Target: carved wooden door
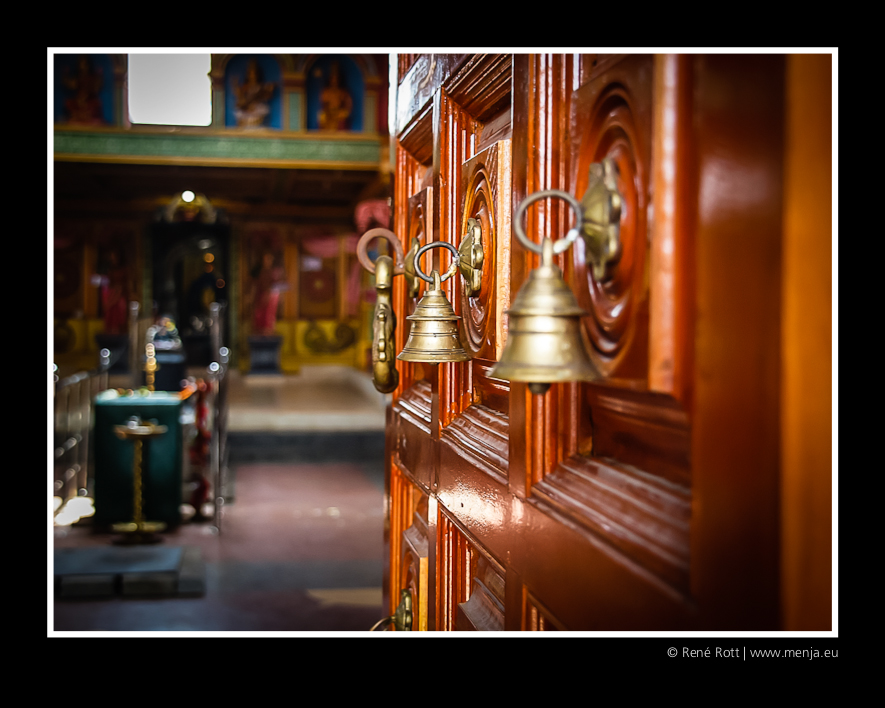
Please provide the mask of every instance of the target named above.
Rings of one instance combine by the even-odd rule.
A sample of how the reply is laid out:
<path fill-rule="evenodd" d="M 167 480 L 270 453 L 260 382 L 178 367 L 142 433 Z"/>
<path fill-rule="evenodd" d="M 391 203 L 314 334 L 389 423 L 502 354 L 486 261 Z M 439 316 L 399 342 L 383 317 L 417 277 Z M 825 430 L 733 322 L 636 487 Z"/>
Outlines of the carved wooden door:
<path fill-rule="evenodd" d="M 400 55 L 396 101 L 395 232 L 408 252 L 412 239 L 460 246 L 471 218 L 479 224 L 483 254 L 481 288 L 470 296 L 460 275 L 442 285 L 460 320 L 462 342 L 471 360 L 437 365 L 398 362 L 400 381 L 387 416 L 387 601 L 392 615 L 404 587 L 411 592 L 414 630 L 627 630 L 775 628 L 777 621 L 777 404 L 770 386 L 776 367 L 778 263 L 783 62 L 774 56 L 524 55 Z M 581 240 L 555 258 L 583 310 L 582 332 L 601 381 L 554 384 L 545 395 L 533 395 L 525 384 L 491 376 L 508 337 L 507 308 L 540 259 L 514 238 L 511 219 L 526 196 L 553 188 L 582 199 L 592 165 L 607 157 L 615 160 L 623 205 L 620 221 L 620 259 L 600 280 L 593 276 Z M 552 198 L 528 208 L 524 230 L 533 241 L 562 238 L 574 221 L 568 204 Z M 393 288 L 397 353 L 408 341 L 410 315 L 425 290 L 410 298 L 405 278 L 396 277 Z M 424 272 L 449 268 L 449 251 L 434 248 L 421 260 Z"/>

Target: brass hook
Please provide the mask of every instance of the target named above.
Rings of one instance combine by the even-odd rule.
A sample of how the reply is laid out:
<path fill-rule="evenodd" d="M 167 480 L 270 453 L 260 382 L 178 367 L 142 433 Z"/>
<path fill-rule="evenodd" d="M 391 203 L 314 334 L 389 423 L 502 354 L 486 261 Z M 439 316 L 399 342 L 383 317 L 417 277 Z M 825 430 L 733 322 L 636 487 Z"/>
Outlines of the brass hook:
<path fill-rule="evenodd" d="M 373 341 L 372 350 L 373 384 L 380 393 L 390 393 L 395 390 L 399 382 L 399 374 L 395 367 L 395 339 L 396 319 L 392 304 L 392 285 L 393 277 L 400 274 L 405 275 L 409 294 L 412 298 L 417 295 L 418 281 L 414 274 L 414 264 L 410 265 L 403 252 L 403 248 L 399 239 L 393 232 L 383 228 L 375 228 L 366 232 L 360 239 L 357 246 L 357 257 L 362 266 L 375 276 L 375 285 L 377 297 L 373 320 Z M 396 262 L 389 256 L 379 256 L 373 263 L 368 255 L 367 248 L 371 241 L 379 237 L 386 239 L 392 245 L 396 258 Z M 414 238 L 409 256 L 413 260 L 418 248 L 418 240 Z"/>

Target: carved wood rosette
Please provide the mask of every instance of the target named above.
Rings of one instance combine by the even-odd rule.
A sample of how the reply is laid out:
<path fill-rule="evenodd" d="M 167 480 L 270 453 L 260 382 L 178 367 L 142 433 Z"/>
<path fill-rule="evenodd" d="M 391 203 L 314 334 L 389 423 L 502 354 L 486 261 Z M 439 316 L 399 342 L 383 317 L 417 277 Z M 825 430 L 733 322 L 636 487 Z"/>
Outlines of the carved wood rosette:
<path fill-rule="evenodd" d="M 590 314 L 584 320 L 591 358 L 604 377 L 644 385 L 648 377 L 649 238 L 647 216 L 650 199 L 652 96 L 653 56 L 638 56 L 623 59 L 576 91 L 572 101 L 572 139 L 576 149 L 573 155 L 573 194 L 580 199 L 588 187 L 591 164 L 610 158 L 616 163 L 618 172 L 617 186 L 623 198 L 620 225 L 620 257 L 601 280 L 595 279 L 581 238 L 570 249 L 571 283 L 579 304 Z"/>
<path fill-rule="evenodd" d="M 461 287 L 459 313 L 462 317 L 462 342 L 473 358 L 473 380 L 484 373 L 483 366 L 499 360 L 506 339 L 507 321 L 505 313 L 510 303 L 510 219 L 512 170 L 511 165 L 511 140 L 501 140 L 464 163 L 461 172 L 462 191 L 464 203 L 461 212 L 461 235 L 466 234 L 468 221 L 474 218 L 480 227 L 483 258 L 480 291 L 473 295 L 467 295 L 467 288 Z M 477 401 L 476 390 L 467 392 L 466 400 Z"/>

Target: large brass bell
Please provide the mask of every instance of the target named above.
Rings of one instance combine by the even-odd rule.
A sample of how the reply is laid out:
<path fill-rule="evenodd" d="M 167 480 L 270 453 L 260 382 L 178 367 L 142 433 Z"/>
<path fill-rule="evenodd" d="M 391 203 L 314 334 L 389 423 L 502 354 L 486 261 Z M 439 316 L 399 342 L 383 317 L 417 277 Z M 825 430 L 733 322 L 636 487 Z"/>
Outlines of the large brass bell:
<path fill-rule="evenodd" d="M 421 362 L 434 364 L 470 360 L 470 355 L 462 348 L 458 326 L 461 316 L 456 315 L 450 303 L 441 289 L 441 283 L 458 272 L 460 254 L 453 245 L 442 242 L 435 242 L 426 245 L 417 251 L 414 262 L 416 273 L 420 278 L 432 284 L 417 305 L 413 314 L 405 318 L 412 322 L 412 328 L 408 339 L 397 359 L 409 362 Z M 429 249 L 436 247 L 445 247 L 453 252 L 453 262 L 442 278 L 436 269 L 432 271 L 431 276 L 427 276 L 420 268 L 420 256 Z"/>
<path fill-rule="evenodd" d="M 578 304 L 573 293 L 565 282 L 560 268 L 553 263 L 553 255 L 564 251 L 577 239 L 582 227 L 581 205 L 567 193 L 552 190 L 533 194 L 522 203 L 513 222 L 514 230 L 521 243 L 528 249 L 541 254 L 541 265 L 531 273 L 506 314 L 509 316 L 508 339 L 500 360 L 490 372 L 491 376 L 507 380 L 527 382 L 532 393 L 544 394 L 553 382 L 576 381 L 591 381 L 603 378 L 589 357 L 581 332 L 581 317 L 587 314 Z M 560 197 L 569 201 L 577 213 L 578 222 L 565 237 L 555 242 L 546 237 L 541 244 L 530 241 L 523 230 L 520 221 L 522 214 L 533 201 L 550 196 Z"/>

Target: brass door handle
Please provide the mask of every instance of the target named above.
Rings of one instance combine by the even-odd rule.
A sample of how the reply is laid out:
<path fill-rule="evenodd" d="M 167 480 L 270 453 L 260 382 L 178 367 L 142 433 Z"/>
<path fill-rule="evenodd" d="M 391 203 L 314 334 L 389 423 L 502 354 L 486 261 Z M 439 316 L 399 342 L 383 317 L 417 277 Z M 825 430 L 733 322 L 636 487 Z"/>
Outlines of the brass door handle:
<path fill-rule="evenodd" d="M 419 284 L 414 267 L 414 256 L 418 249 L 418 240 L 414 237 L 408 256 L 404 255 L 401 242 L 393 232 L 382 228 L 368 230 L 360 239 L 357 248 L 357 256 L 363 267 L 375 276 L 375 284 L 377 299 L 373 317 L 373 335 L 372 354 L 373 384 L 380 393 L 390 393 L 395 390 L 399 383 L 399 375 L 395 365 L 396 360 L 395 341 L 396 318 L 392 304 L 392 284 L 394 276 L 402 274 L 406 277 L 408 295 L 413 298 L 417 295 Z M 392 246 L 397 260 L 387 256 L 379 256 L 373 263 L 369 258 L 367 251 L 368 244 L 377 237 L 385 238 Z"/>
<path fill-rule="evenodd" d="M 387 627 L 382 630 L 377 629 L 383 626 L 393 624 L 395 631 L 412 631 L 412 599 L 411 592 L 406 588 L 401 591 L 401 600 L 394 614 L 379 621 L 369 631 L 387 631 Z"/>
<path fill-rule="evenodd" d="M 395 350 L 394 336 L 396 325 L 396 317 L 391 302 L 393 270 L 393 262 L 389 256 L 379 256 L 375 263 L 375 272 L 377 299 L 374 313 L 372 359 L 374 387 L 380 392 L 389 393 L 396 389 L 399 382 L 399 374 L 395 367 Z"/>

